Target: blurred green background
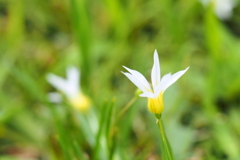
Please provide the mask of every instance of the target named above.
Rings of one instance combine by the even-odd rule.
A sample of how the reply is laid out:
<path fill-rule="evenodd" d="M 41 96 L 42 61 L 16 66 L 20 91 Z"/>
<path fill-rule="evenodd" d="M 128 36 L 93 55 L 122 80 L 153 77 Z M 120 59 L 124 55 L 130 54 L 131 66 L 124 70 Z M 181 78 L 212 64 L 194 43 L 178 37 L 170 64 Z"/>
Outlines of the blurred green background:
<path fill-rule="evenodd" d="M 214 5 L 203 6 L 198 0 L 130 0 L 38 0 L 0 0 L 0 136 L 0 160 L 88 160 L 130 160 L 160 160 L 161 150 L 159 143 L 160 138 L 153 114 L 147 111 L 147 98 L 137 98 L 132 105 L 115 124 L 116 118 L 121 109 L 134 97 L 136 88 L 120 71 L 124 71 L 123 65 L 141 72 L 150 80 L 154 48 L 159 52 L 162 75 L 170 72 L 174 73 L 189 66 L 190 68 L 183 77 L 167 90 L 164 95 L 165 107 L 163 114 L 164 125 L 174 153 L 176 160 L 240 160 L 240 32 L 240 5 L 237 0 L 230 19 L 222 20 L 217 17 L 214 12 Z M 97 127 L 96 133 L 89 132 L 89 114 L 74 111 L 67 103 L 57 104 L 50 103 L 47 97 L 48 93 L 56 90 L 46 80 L 46 75 L 50 72 L 64 76 L 67 66 L 76 65 L 81 71 L 81 84 L 83 92 L 91 98 L 92 102 L 91 111 L 98 119 L 94 123 Z"/>

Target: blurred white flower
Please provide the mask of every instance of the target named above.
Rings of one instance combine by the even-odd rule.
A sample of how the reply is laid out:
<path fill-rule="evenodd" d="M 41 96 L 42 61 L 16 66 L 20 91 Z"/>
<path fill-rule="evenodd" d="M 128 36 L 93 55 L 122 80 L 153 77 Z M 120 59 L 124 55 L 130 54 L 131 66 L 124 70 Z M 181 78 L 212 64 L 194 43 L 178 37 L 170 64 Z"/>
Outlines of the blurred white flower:
<path fill-rule="evenodd" d="M 214 7 L 215 13 L 220 19 L 225 20 L 231 17 L 232 15 L 232 10 L 235 6 L 236 5 L 236 1 L 234 0 L 199 0 L 201 1 L 204 6 L 205 4 L 205 6 L 210 4 L 213 3 Z"/>
<path fill-rule="evenodd" d="M 47 75 L 47 81 L 53 86 L 57 89 L 62 92 L 69 98 L 73 98 L 77 96 L 80 92 L 79 82 L 80 78 L 80 74 L 77 68 L 73 67 L 68 67 L 67 70 L 67 75 L 66 79 L 63 78 L 51 73 Z"/>
<path fill-rule="evenodd" d="M 67 70 L 67 75 L 66 79 L 63 78 L 51 73 L 47 75 L 46 79 L 51 85 L 60 91 L 66 96 L 70 103 L 73 107 L 80 110 L 80 111 L 84 111 L 88 109 L 90 105 L 90 101 L 88 97 L 87 97 L 81 92 L 80 85 L 80 71 L 75 67 L 68 67 Z M 55 97 L 51 97 L 54 98 L 56 98 L 56 94 Z"/>
<path fill-rule="evenodd" d="M 172 75 L 169 73 L 165 75 L 161 78 L 160 71 L 160 67 L 158 55 L 157 51 L 155 49 L 154 56 L 154 63 L 152 68 L 151 77 L 152 85 L 150 85 L 146 79 L 142 74 L 137 71 L 128 68 L 124 66 L 123 66 L 127 71 L 128 69 L 129 73 L 123 72 L 122 73 L 126 76 L 127 76 L 129 80 L 133 82 L 143 93 L 139 95 L 142 97 L 147 97 L 148 99 L 148 109 L 153 113 L 158 114 L 162 113 L 163 109 L 164 109 L 163 94 L 165 90 L 175 82 L 187 71 L 189 67 L 188 67 L 184 70 L 178 72 Z"/>

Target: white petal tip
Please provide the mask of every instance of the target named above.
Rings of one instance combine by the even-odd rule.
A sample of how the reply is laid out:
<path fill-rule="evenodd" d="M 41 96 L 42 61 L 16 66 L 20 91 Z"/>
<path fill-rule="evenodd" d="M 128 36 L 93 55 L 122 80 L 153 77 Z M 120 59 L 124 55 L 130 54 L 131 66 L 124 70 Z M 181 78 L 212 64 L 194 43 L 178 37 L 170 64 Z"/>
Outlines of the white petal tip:
<path fill-rule="evenodd" d="M 159 64 L 159 59 L 157 50 L 155 48 L 154 55 L 154 61 L 157 61 Z"/>
<path fill-rule="evenodd" d="M 125 75 L 126 76 L 130 75 L 130 73 L 121 71 L 121 73 Z"/>
<path fill-rule="evenodd" d="M 130 69 L 128 67 L 124 66 L 122 67 L 129 71 Z"/>
<path fill-rule="evenodd" d="M 49 82 L 53 80 L 51 79 L 53 79 L 58 76 L 56 76 L 56 75 L 52 73 L 48 73 L 46 76 L 46 80 Z"/>

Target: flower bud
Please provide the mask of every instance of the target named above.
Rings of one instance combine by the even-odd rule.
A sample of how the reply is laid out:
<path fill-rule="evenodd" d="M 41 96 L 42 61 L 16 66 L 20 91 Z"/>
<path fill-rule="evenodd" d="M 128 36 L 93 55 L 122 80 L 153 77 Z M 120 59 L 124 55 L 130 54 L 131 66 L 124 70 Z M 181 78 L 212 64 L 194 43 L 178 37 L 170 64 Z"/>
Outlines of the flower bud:
<path fill-rule="evenodd" d="M 91 104 L 90 99 L 86 96 L 84 94 L 80 93 L 77 97 L 69 99 L 70 105 L 76 109 L 82 112 L 86 112 L 89 108 Z"/>
<path fill-rule="evenodd" d="M 159 114 L 163 112 L 164 106 L 163 96 L 163 92 L 161 92 L 158 97 L 154 98 L 148 98 L 148 107 L 149 111 L 155 114 Z"/>

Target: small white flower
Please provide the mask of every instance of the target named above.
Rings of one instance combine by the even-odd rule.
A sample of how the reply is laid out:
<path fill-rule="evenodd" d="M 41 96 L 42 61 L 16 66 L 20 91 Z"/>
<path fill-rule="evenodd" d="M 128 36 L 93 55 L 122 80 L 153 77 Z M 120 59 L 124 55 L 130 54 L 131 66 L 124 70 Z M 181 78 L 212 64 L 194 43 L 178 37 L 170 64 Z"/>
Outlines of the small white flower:
<path fill-rule="evenodd" d="M 46 78 L 49 83 L 64 94 L 67 98 L 72 106 L 82 111 L 87 110 L 90 104 L 90 100 L 86 96 L 81 93 L 80 85 L 80 71 L 75 67 L 68 67 L 67 70 L 67 75 L 66 79 L 63 78 L 51 73 L 47 75 L 47 77 Z"/>
<path fill-rule="evenodd" d="M 147 97 L 148 99 L 148 109 L 153 113 L 158 114 L 162 113 L 163 109 L 164 109 L 163 96 L 164 91 L 175 82 L 187 71 L 189 67 L 188 67 L 184 70 L 178 72 L 172 75 L 169 73 L 165 75 L 161 78 L 159 60 L 157 51 L 155 49 L 154 56 L 154 63 L 152 68 L 151 77 L 152 85 L 150 85 L 146 79 L 142 74 L 137 71 L 128 68 L 124 66 L 123 67 L 130 73 L 122 72 L 125 76 L 127 76 L 129 80 L 133 82 L 143 93 L 139 95 L 142 97 Z"/>
<path fill-rule="evenodd" d="M 68 98 L 72 98 L 76 97 L 80 93 L 80 89 L 79 85 L 80 75 L 79 70 L 75 67 L 68 67 L 67 70 L 67 75 L 66 79 L 63 78 L 51 73 L 47 75 L 47 81 L 53 86 L 57 89 L 65 94 Z"/>
<path fill-rule="evenodd" d="M 215 11 L 215 13 L 220 19 L 224 20 L 230 18 L 232 15 L 232 10 L 235 6 L 236 5 L 236 1 L 234 0 L 199 0 L 201 1 L 203 5 L 206 5 L 204 6 L 211 4 L 209 3 L 213 3 Z"/>

